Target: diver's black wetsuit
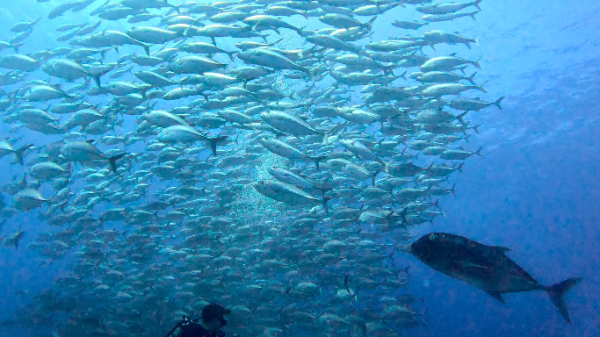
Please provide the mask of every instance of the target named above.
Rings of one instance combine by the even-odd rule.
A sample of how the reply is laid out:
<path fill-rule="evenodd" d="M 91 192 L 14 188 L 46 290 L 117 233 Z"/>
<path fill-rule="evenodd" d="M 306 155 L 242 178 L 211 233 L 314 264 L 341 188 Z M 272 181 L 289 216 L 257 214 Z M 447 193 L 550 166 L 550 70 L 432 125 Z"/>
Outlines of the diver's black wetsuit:
<path fill-rule="evenodd" d="M 179 337 L 225 337 L 225 333 L 223 331 L 219 331 L 215 334 L 214 334 L 207 330 L 203 328 L 201 324 L 190 323 L 190 324 L 183 328 L 183 330 Z"/>

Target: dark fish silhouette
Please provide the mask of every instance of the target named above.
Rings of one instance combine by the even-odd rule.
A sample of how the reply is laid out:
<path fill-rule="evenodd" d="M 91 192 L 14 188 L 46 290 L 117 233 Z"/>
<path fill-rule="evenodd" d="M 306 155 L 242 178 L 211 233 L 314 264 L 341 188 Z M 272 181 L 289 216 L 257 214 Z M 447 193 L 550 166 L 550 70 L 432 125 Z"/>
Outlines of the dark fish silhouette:
<path fill-rule="evenodd" d="M 542 285 L 513 261 L 504 254 L 511 250 L 505 247 L 497 246 L 488 246 L 457 235 L 445 233 L 432 233 L 424 236 L 413 243 L 404 247 L 404 251 L 412 254 L 425 264 L 438 271 L 450 276 L 464 281 L 482 290 L 500 302 L 506 303 L 502 297 L 503 293 L 521 292 L 536 290 L 543 290 L 547 292 L 557 309 L 569 324 L 573 324 L 568 312 L 563 298 L 565 293 L 580 282 L 582 278 L 572 278 L 551 286 Z"/>

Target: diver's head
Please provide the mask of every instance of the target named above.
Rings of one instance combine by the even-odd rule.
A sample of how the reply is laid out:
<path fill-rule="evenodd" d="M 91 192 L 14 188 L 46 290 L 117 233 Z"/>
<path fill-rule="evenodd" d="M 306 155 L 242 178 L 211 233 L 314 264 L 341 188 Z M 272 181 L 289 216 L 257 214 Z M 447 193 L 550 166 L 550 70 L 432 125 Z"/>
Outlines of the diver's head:
<path fill-rule="evenodd" d="M 230 314 L 232 310 L 226 309 L 221 305 L 215 304 L 210 304 L 203 308 L 201 315 L 202 324 L 204 328 L 212 332 L 216 332 L 227 324 L 227 321 L 224 317 L 225 314 Z"/>

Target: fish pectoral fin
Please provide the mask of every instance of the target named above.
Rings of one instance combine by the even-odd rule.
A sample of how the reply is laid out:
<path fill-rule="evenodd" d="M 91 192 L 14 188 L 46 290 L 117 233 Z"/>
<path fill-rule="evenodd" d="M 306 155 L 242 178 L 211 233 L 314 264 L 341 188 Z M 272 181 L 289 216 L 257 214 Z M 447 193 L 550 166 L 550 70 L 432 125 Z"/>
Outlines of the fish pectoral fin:
<path fill-rule="evenodd" d="M 505 300 L 502 297 L 502 293 L 495 291 L 485 291 L 486 293 L 495 299 L 502 303 L 506 304 Z"/>

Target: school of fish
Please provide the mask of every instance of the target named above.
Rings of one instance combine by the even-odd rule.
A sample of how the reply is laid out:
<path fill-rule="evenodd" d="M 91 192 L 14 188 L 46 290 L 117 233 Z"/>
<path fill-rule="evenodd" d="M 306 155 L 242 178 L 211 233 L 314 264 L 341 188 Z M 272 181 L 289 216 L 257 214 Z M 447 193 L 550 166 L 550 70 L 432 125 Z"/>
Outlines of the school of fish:
<path fill-rule="evenodd" d="M 75 1 L 37 0 L 52 9 L 38 21 L 18 23 L 10 28 L 13 38 L 0 42 L 0 109 L 8 136 L 0 144 L 0 158 L 23 172 L 4 181 L 0 198 L 3 246 L 18 255 L 24 248 L 36 252 L 42 265 L 68 258 L 69 270 L 12 319 L 0 325 L 33 326 L 40 336 L 155 336 L 165 334 L 184 315 L 197 316 L 203 306 L 214 301 L 232 309 L 226 331 L 246 336 L 400 336 L 403 330 L 426 325 L 424 304 L 408 290 L 411 271 L 394 259 L 397 247 L 412 239 L 411 229 L 444 214 L 438 205 L 439 198 L 456 192 L 452 183 L 469 157 L 482 154 L 467 138 L 478 128 L 464 119 L 484 109 L 501 108 L 502 98 L 476 97 L 487 90 L 475 77 L 481 63 L 459 55 L 479 43 L 475 38 L 436 29 L 437 22 L 475 20 L 482 0 L 459 3 L 436 3 L 430 0 L 271 0 L 215 2 L 150 0 L 89 0 Z M 40 21 L 50 24 L 67 18 L 69 23 L 56 24 L 57 47 L 28 54 L 20 53 Z M 30 238 L 18 219 L 32 212 L 44 226 L 40 234 Z M 422 13 L 422 20 L 377 22 L 384 14 L 400 19 L 408 13 Z M 438 45 L 452 45 L 452 54 L 431 57 Z M 373 39 L 375 25 L 391 35 L 383 40 Z"/>

